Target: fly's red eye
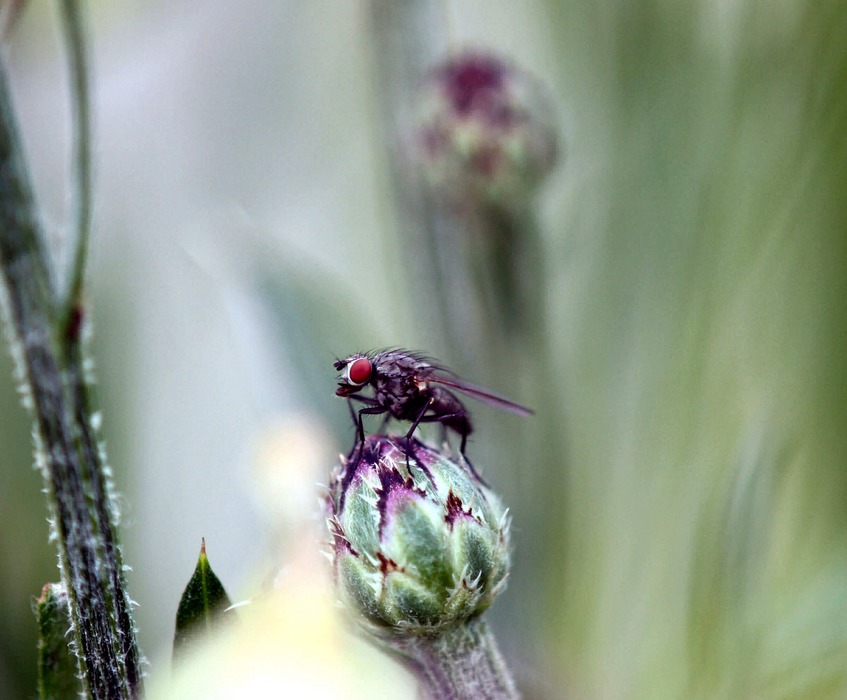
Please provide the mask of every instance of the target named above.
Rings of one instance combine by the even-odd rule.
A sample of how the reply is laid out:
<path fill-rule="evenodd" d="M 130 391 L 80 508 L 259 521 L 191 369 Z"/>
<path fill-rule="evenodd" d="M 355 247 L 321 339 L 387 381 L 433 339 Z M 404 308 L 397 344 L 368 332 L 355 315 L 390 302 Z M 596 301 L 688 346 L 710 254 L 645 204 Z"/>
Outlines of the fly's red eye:
<path fill-rule="evenodd" d="M 349 384 L 358 386 L 363 385 L 370 379 L 372 372 L 372 362 L 367 358 L 358 358 L 347 366 L 347 380 Z"/>

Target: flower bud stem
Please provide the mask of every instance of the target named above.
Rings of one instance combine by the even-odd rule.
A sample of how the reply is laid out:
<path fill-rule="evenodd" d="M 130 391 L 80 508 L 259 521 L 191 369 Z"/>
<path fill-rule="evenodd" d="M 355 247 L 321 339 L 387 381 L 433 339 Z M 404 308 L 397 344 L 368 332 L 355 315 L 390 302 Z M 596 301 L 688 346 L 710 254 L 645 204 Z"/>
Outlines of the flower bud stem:
<path fill-rule="evenodd" d="M 405 664 L 419 680 L 430 700 L 515 700 L 519 697 L 512 678 L 486 622 L 479 617 L 432 636 L 417 636 L 388 642 L 403 658 Z"/>

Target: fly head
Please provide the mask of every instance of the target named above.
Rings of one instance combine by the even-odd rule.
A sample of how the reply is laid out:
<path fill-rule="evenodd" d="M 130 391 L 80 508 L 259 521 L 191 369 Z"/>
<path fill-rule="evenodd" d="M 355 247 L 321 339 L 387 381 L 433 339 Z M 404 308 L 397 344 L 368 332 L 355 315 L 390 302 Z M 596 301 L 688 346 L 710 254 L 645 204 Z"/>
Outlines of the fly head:
<path fill-rule="evenodd" d="M 370 382 L 374 374 L 372 361 L 366 356 L 359 354 L 348 357 L 343 360 L 337 360 L 334 364 L 334 368 L 340 373 L 336 395 L 346 397 L 359 391 Z"/>

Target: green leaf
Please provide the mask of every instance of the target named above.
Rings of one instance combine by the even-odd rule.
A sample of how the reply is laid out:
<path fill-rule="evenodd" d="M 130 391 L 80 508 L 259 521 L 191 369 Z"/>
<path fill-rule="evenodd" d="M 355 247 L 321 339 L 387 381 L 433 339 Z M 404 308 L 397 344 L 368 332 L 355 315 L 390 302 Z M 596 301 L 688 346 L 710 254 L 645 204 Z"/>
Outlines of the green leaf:
<path fill-rule="evenodd" d="M 181 658 L 187 650 L 208 637 L 228 619 L 227 609 L 231 607 L 231 602 L 222 584 L 210 567 L 205 548 L 205 539 L 203 539 L 196 568 L 183 593 L 177 612 L 173 654 L 175 659 Z"/>
<path fill-rule="evenodd" d="M 72 653 L 68 645 L 71 638 L 68 634 L 70 626 L 69 608 L 67 592 L 62 583 L 52 583 L 45 585 L 39 598 L 35 601 L 34 610 L 37 620 L 39 633 L 38 652 L 38 687 L 39 697 L 43 700 L 69 700 L 79 698 L 82 690 L 77 659 Z"/>

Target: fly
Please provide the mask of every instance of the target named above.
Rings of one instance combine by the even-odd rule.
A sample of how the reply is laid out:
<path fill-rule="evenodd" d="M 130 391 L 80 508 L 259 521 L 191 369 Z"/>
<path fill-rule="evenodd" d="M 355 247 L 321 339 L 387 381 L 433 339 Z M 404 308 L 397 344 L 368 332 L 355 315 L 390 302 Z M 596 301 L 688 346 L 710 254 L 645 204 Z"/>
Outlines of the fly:
<path fill-rule="evenodd" d="M 398 420 L 412 423 L 405 438 L 410 439 L 420 423 L 438 423 L 460 436 L 460 453 L 465 458 L 467 440 L 473 429 L 469 414 L 455 392 L 460 392 L 498 408 L 523 416 L 533 415 L 533 411 L 481 387 L 466 382 L 424 355 L 401 349 L 392 349 L 384 351 L 354 354 L 343 360 L 337 360 L 333 365 L 340 373 L 336 395 L 365 404 L 359 411 L 351 410 L 357 429 L 357 441 L 351 454 L 358 448 L 360 457 L 365 438 L 362 416 L 386 414 Z M 369 394 L 362 393 L 368 388 L 372 390 Z"/>

